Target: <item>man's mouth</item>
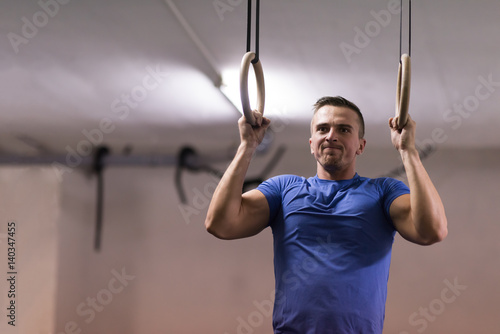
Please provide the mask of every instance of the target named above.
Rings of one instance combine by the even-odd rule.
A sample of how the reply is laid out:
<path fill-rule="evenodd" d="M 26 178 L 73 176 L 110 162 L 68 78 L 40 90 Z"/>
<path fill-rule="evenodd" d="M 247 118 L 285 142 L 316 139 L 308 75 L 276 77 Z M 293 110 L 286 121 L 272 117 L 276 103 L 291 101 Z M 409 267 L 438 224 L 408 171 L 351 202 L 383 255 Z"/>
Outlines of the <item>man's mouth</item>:
<path fill-rule="evenodd" d="M 328 150 L 341 150 L 342 152 L 342 147 L 340 146 L 326 146 L 322 148 L 324 149 L 323 150 L 327 151 Z"/>

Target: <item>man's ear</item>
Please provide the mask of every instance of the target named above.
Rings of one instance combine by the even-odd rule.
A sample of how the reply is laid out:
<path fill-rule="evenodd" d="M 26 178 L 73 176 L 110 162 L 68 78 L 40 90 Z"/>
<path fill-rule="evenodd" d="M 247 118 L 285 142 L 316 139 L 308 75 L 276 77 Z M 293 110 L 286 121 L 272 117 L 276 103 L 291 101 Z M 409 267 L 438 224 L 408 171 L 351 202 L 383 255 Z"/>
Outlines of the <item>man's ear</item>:
<path fill-rule="evenodd" d="M 362 138 L 362 139 L 359 140 L 359 146 L 357 151 L 356 152 L 357 155 L 361 155 L 364 151 L 366 144 L 366 140 Z"/>
<path fill-rule="evenodd" d="M 314 154 L 314 152 L 313 148 L 311 144 L 312 144 L 312 138 L 309 138 L 309 142 L 311 154 Z"/>

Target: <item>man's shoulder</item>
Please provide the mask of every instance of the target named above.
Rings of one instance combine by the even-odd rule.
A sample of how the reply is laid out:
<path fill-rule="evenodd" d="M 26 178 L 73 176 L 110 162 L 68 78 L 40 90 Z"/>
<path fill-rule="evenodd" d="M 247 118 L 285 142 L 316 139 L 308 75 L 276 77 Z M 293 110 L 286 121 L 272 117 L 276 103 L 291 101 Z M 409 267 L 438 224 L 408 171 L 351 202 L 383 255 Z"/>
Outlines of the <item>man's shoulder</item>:
<path fill-rule="evenodd" d="M 376 184 L 384 184 L 399 183 L 403 183 L 403 182 L 397 179 L 389 177 L 374 177 L 376 178 L 366 177 L 360 176 L 360 180 L 364 181 L 365 182 Z"/>
<path fill-rule="evenodd" d="M 389 191 L 400 190 L 406 191 L 408 188 L 406 184 L 402 181 L 394 178 L 388 177 L 378 177 L 374 178 L 364 177 L 360 177 L 361 182 L 370 185 L 374 186 L 383 192 Z"/>
<path fill-rule="evenodd" d="M 280 174 L 282 175 L 277 175 L 272 177 L 265 181 L 265 183 L 275 183 L 287 186 L 299 183 L 302 183 L 308 180 L 308 179 L 302 176 L 300 176 L 292 174 Z"/>
<path fill-rule="evenodd" d="M 277 175 L 269 178 L 259 185 L 258 189 L 271 187 L 272 188 L 284 190 L 285 189 L 308 182 L 307 178 L 301 176 L 290 174 L 280 174 L 282 175 Z"/>
<path fill-rule="evenodd" d="M 282 175 L 277 175 L 271 178 L 271 179 L 284 180 L 298 181 L 302 181 L 306 180 L 306 178 L 302 176 L 291 174 L 280 174 Z"/>

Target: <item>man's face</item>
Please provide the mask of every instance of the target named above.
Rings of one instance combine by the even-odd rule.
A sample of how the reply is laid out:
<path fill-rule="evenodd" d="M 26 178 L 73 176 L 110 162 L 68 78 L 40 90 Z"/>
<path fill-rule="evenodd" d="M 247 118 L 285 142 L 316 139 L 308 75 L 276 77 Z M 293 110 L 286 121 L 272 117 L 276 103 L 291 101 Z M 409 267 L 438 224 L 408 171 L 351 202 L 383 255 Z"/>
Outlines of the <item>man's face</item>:
<path fill-rule="evenodd" d="M 358 115 L 352 110 L 348 108 L 327 105 L 320 108 L 313 117 L 311 125 L 311 137 L 309 141 L 310 145 L 311 151 L 320 166 L 326 171 L 332 172 L 341 171 L 351 167 L 354 173 L 355 160 L 356 156 L 362 153 L 364 149 L 366 141 L 359 138 L 359 122 Z"/>

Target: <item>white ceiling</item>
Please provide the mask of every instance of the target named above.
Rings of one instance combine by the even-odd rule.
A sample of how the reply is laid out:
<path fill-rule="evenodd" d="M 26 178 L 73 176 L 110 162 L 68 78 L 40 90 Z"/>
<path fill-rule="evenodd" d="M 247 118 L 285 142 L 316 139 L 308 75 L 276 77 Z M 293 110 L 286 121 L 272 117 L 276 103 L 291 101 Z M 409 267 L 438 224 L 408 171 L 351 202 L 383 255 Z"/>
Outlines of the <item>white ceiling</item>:
<path fill-rule="evenodd" d="M 65 153 L 86 139 L 83 130 L 96 134 L 93 140 L 107 144 L 118 151 L 129 145 L 142 152 L 175 152 L 185 142 L 202 149 L 227 148 L 238 140 L 236 124 L 238 112 L 215 85 L 217 72 L 221 73 L 225 85 L 237 90 L 238 71 L 246 44 L 246 0 L 171 0 L 212 57 L 212 65 L 202 54 L 174 14 L 167 0 L 90 0 L 82 1 L 54 0 L 3 0 L 0 6 L 0 87 L 1 93 L 0 151 L 3 155 L 16 154 Z M 266 114 L 280 126 L 276 138 L 291 144 L 306 143 L 312 103 L 322 95 L 343 95 L 358 104 L 364 113 L 367 124 L 367 139 L 374 145 L 389 145 L 386 120 L 393 115 L 399 46 L 399 15 L 390 14 L 382 24 L 377 23 L 374 13 L 386 12 L 396 0 L 261 0 L 260 53 L 266 81 Z M 411 114 L 418 124 L 419 141 L 431 138 L 433 132 L 440 145 L 459 148 L 500 146 L 500 39 L 500 0 L 423 0 L 413 2 Z M 356 29 L 371 29 L 368 45 L 360 45 L 356 38 Z M 347 44 L 360 47 L 347 58 L 340 47 Z M 120 98 L 135 96 L 126 115 Z M 14 34 L 25 39 L 22 44 L 12 43 Z M 30 30 L 27 22 L 38 24 L 37 31 Z M 47 15 L 40 3 L 50 3 Z M 461 114 L 453 106 L 466 104 Z M 481 78 L 494 82 L 486 88 Z M 156 81 L 150 77 L 151 71 L 156 71 Z M 225 12 L 216 10 L 224 4 Z"/>

